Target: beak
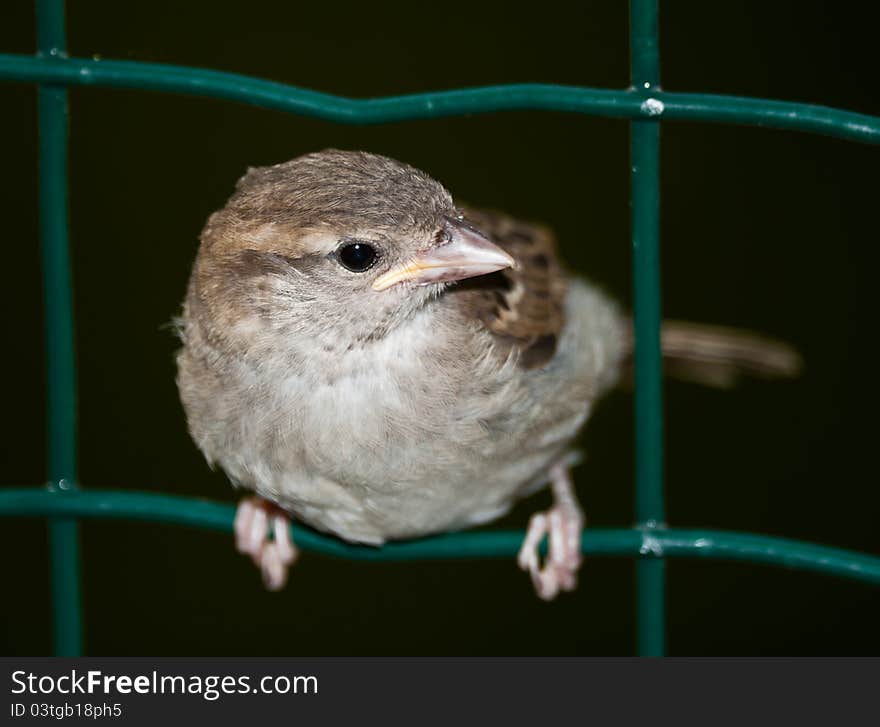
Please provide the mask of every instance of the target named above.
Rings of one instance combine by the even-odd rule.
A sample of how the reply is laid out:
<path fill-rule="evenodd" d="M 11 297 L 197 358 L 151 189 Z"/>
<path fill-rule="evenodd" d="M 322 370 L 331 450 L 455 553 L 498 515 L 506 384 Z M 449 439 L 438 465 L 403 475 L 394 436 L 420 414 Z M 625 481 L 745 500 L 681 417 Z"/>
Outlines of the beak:
<path fill-rule="evenodd" d="M 449 220 L 446 224 L 447 239 L 384 273 L 375 280 L 372 286 L 373 290 L 382 291 L 406 280 L 421 285 L 433 283 L 455 281 L 486 274 L 507 268 L 515 267 L 515 260 L 507 253 L 478 232 L 455 220 Z"/>

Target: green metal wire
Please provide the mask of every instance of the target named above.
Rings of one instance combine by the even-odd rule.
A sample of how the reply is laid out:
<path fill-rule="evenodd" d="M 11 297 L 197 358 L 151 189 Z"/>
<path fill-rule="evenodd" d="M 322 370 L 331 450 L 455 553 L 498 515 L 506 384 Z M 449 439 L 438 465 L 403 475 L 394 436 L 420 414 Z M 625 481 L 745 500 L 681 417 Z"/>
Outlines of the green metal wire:
<path fill-rule="evenodd" d="M 582 540 L 583 553 L 594 556 L 634 556 L 650 560 L 669 557 L 753 562 L 849 578 L 880 585 L 880 557 L 783 538 L 703 529 L 594 529 L 585 530 Z M 0 489 L 0 517 L 34 517 L 57 516 L 103 519 L 125 519 L 195 527 L 230 533 L 232 528 L 235 510 L 234 506 L 202 499 L 152 493 L 91 490 L 54 494 L 36 488 Z M 295 524 L 291 532 L 298 545 L 305 550 L 329 556 L 362 561 L 396 561 L 486 558 L 512 558 L 522 543 L 522 532 L 482 530 L 461 532 L 414 540 L 389 543 L 380 548 L 351 544 Z"/>
<path fill-rule="evenodd" d="M 653 120 L 631 121 L 631 189 L 635 348 L 634 353 L 636 469 L 636 520 L 639 527 L 650 532 L 665 526 L 663 417 L 662 386 L 660 256 L 659 223 L 659 166 L 660 126 L 658 113 Z M 631 0 L 630 20 L 631 85 L 644 98 L 643 105 L 660 110 L 653 95 L 659 85 L 658 0 Z M 637 590 L 637 644 L 639 653 L 648 656 L 662 656 L 665 652 L 665 562 L 661 559 L 651 560 L 642 559 L 636 565 Z"/>
<path fill-rule="evenodd" d="M 665 652 L 665 557 L 686 557 L 733 560 L 796 568 L 880 584 L 880 557 L 780 538 L 718 531 L 665 528 L 664 520 L 662 398 L 660 363 L 659 120 L 688 120 L 735 123 L 817 133 L 872 144 L 880 144 L 880 118 L 820 106 L 741 97 L 663 92 L 659 87 L 658 0 L 631 0 L 630 26 L 632 87 L 622 91 L 540 84 L 519 84 L 370 99 L 351 99 L 229 73 L 169 65 L 65 57 L 64 0 L 37 0 L 38 50 L 36 57 L 0 53 L 0 80 L 39 83 L 40 211 L 46 315 L 48 414 L 48 488 L 0 489 L 0 516 L 36 516 L 49 518 L 54 640 L 57 655 L 81 654 L 82 642 L 77 518 L 124 518 L 172 523 L 229 531 L 233 521 L 232 506 L 177 496 L 113 491 L 77 491 L 75 358 L 67 217 L 67 86 L 101 86 L 172 92 L 229 100 L 345 123 L 369 124 L 511 110 L 551 110 L 631 119 L 632 230 L 636 351 L 637 528 L 586 531 L 581 545 L 585 554 L 638 556 L 638 653 L 655 656 Z M 372 548 L 352 545 L 298 526 L 294 536 L 303 548 L 332 556 L 362 560 L 400 560 L 513 556 L 521 545 L 521 532 L 493 531 L 458 533 Z"/>
<path fill-rule="evenodd" d="M 76 487 L 76 381 L 72 293 L 69 253 L 67 193 L 68 113 L 67 90 L 62 86 L 42 84 L 38 90 L 39 161 L 39 202 L 45 314 L 46 363 L 47 370 L 48 480 L 50 490 L 59 492 Z M 49 522 L 50 578 L 53 607 L 53 642 L 56 655 L 77 656 L 82 648 L 80 576 L 78 522 L 70 517 L 54 517 Z M 37 5 L 38 54 L 49 63 L 56 62 L 65 53 L 64 0 L 40 0 Z"/>
<path fill-rule="evenodd" d="M 598 116 L 636 119 L 657 116 L 659 105 L 645 105 L 643 96 L 630 90 L 614 90 L 546 84 L 514 84 L 366 99 L 352 99 L 237 74 L 164 64 L 71 58 L 56 63 L 26 55 L 0 54 L 0 80 L 18 82 L 57 83 L 72 86 L 111 87 L 170 92 L 228 100 L 340 123 L 373 124 L 517 110 L 563 111 Z M 733 96 L 663 92 L 656 92 L 653 97 L 662 104 L 661 119 L 733 123 L 809 132 L 880 145 L 880 118 L 817 105 Z"/>

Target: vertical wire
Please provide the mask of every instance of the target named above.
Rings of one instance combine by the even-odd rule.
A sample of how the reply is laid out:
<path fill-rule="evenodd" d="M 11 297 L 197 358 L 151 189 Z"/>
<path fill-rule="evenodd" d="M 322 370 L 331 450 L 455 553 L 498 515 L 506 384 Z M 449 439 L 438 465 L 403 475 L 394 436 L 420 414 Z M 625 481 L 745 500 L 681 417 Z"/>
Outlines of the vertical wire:
<path fill-rule="evenodd" d="M 39 216 L 43 274 L 47 387 L 47 464 L 49 488 L 61 497 L 64 490 L 76 489 L 76 380 L 72 290 L 68 234 L 68 193 L 67 166 L 68 144 L 68 100 L 66 87 L 42 83 L 38 89 L 39 169 Z M 62 656 L 76 656 L 82 652 L 82 635 L 78 522 L 73 518 L 54 517 L 48 521 L 53 643 L 54 654 Z M 66 48 L 64 0 L 37 0 L 37 55 L 47 58 L 63 57 Z"/>
<path fill-rule="evenodd" d="M 636 488 L 636 518 L 639 527 L 646 531 L 665 526 L 662 377 L 662 360 L 660 336 L 661 314 L 659 215 L 659 120 L 631 121 L 631 181 L 635 348 Z M 642 557 L 636 563 L 637 591 L 637 646 L 639 655 L 660 656 L 665 653 L 665 563 L 664 558 Z M 647 98 L 659 87 L 658 0 L 630 0 L 630 21 L 631 84 L 634 90 Z"/>

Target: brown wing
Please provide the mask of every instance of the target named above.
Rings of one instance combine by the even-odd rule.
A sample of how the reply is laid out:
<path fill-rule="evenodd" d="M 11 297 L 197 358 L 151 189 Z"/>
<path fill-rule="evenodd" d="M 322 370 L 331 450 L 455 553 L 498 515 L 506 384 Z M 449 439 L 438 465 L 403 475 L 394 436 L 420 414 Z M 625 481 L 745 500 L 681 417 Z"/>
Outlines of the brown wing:
<path fill-rule="evenodd" d="M 536 368 L 545 365 L 555 354 L 558 339 L 564 324 L 564 301 L 567 287 L 565 274 L 559 263 L 554 236 L 550 230 L 542 226 L 521 222 L 503 214 L 492 211 L 461 209 L 467 221 L 514 257 L 518 267 L 465 281 L 461 286 L 473 291 L 473 303 L 476 315 L 493 334 L 502 350 L 518 349 L 520 365 L 526 368 Z"/>

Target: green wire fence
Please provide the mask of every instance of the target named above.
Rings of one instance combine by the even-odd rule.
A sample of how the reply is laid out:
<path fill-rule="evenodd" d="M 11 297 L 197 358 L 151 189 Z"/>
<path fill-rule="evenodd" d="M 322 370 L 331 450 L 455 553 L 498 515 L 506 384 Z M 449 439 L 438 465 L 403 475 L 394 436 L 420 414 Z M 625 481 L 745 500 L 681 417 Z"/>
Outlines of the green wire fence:
<path fill-rule="evenodd" d="M 78 518 L 126 518 L 232 531 L 233 507 L 187 497 L 118 491 L 82 491 L 78 485 L 76 455 L 76 374 L 67 207 L 68 87 L 78 85 L 134 88 L 220 98 L 345 123 L 367 124 L 523 109 L 551 110 L 630 119 L 631 135 L 632 228 L 635 331 L 636 483 L 636 525 L 631 529 L 593 529 L 583 533 L 583 553 L 637 557 L 637 644 L 640 655 L 662 655 L 665 651 L 665 557 L 704 558 L 754 562 L 846 577 L 880 585 L 880 557 L 781 538 L 731 532 L 669 528 L 665 524 L 660 330 L 661 312 L 659 236 L 659 133 L 661 120 L 694 120 L 735 123 L 811 132 L 880 145 L 880 118 L 819 106 L 740 97 L 662 92 L 659 86 L 658 0 L 630 0 L 631 88 L 620 91 L 541 84 L 519 84 L 361 100 L 345 98 L 234 74 L 161 64 L 69 58 L 66 53 L 64 0 L 37 0 L 37 55 L 0 54 L 0 80 L 38 83 L 39 125 L 39 201 L 46 331 L 48 424 L 48 487 L 0 489 L 0 516 L 46 516 L 49 526 L 54 650 L 57 655 L 74 656 L 82 653 Z M 305 549 L 340 557 L 364 560 L 411 560 L 515 556 L 522 539 L 521 532 L 487 531 L 458 533 L 375 548 L 356 546 L 297 527 L 295 539 Z"/>

